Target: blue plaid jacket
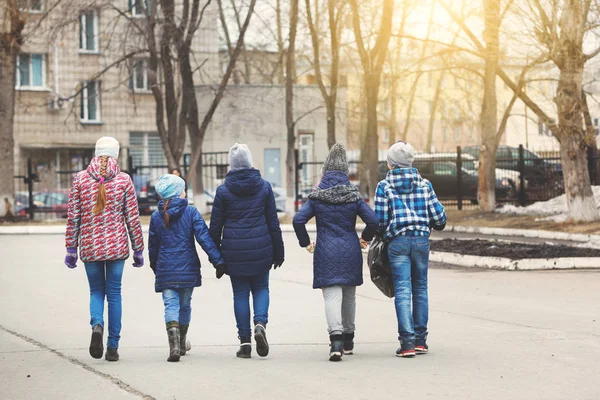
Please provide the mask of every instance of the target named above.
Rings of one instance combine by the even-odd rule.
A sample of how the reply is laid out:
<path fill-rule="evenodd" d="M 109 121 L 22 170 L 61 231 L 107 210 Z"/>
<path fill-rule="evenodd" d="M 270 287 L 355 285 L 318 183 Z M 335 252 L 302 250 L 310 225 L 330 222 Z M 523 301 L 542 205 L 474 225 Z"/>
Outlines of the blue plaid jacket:
<path fill-rule="evenodd" d="M 386 179 L 378 183 L 375 198 L 375 211 L 379 219 L 379 227 L 385 230 L 384 238 L 391 239 L 400 236 L 429 236 L 431 224 L 436 225 L 443 225 L 447 222 L 444 208 L 437 198 L 432 186 L 428 180 L 422 178 L 416 168 L 398 168 L 388 172 Z"/>

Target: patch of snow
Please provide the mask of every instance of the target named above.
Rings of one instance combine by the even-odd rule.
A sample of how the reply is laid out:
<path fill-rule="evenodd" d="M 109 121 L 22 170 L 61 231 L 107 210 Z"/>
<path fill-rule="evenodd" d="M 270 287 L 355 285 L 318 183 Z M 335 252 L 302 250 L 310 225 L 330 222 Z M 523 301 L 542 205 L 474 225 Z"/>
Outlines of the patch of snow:
<path fill-rule="evenodd" d="M 537 202 L 525 207 L 521 207 L 512 205 L 507 205 L 494 211 L 501 214 L 511 214 L 533 216 L 547 216 L 544 218 L 540 218 L 541 221 L 564 222 L 567 220 L 568 211 L 566 201 L 566 195 L 564 194 L 547 201 Z M 597 206 L 600 206 L 600 186 L 592 186 L 594 196 Z"/>

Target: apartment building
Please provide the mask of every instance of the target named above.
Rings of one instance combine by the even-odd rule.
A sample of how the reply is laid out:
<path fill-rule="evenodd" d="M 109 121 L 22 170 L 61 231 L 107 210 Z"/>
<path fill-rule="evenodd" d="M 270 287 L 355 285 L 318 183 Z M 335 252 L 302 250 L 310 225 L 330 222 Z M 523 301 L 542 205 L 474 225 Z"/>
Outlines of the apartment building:
<path fill-rule="evenodd" d="M 148 84 L 147 53 L 138 50 L 143 49 L 136 27 L 144 27 L 145 13 L 138 0 L 116 0 L 109 2 L 72 1 L 48 11 L 44 0 L 28 3 L 28 26 L 37 28 L 27 33 L 26 43 L 17 61 L 15 133 L 15 163 L 17 175 L 23 173 L 27 158 L 32 158 L 34 168 L 42 180 L 37 189 L 65 188 L 71 183 L 60 179 L 61 175 L 55 172 L 83 169 L 93 155 L 94 144 L 99 137 L 107 135 L 116 137 L 122 145 L 121 164 L 126 165 L 127 156 L 131 155 L 137 165 L 165 164 L 164 157 L 156 127 L 154 98 Z M 213 84 L 219 76 L 218 35 L 218 13 L 212 4 L 206 11 L 193 43 L 193 67 L 197 70 L 195 79 L 197 83 Z M 82 7 L 73 9 L 74 4 Z"/>

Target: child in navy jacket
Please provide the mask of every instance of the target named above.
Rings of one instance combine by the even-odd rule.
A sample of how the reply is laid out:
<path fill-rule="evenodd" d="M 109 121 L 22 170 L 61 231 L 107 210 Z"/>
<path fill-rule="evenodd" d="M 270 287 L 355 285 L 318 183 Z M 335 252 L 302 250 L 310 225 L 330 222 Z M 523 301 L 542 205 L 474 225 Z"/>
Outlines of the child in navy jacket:
<path fill-rule="evenodd" d="M 217 278 L 221 277 L 225 268 L 223 258 L 209 235 L 207 226 L 197 209 L 190 206 L 185 198 L 185 182 L 181 178 L 174 175 L 163 175 L 156 184 L 156 191 L 163 199 L 158 204 L 158 210 L 153 213 L 150 224 L 149 245 L 150 265 L 155 274 L 155 290 L 162 293 L 165 309 L 165 321 L 168 335 L 170 351 L 168 361 L 179 361 L 181 355 L 185 355 L 188 348 L 186 338 L 191 318 L 191 301 L 193 288 L 201 286 L 200 262 L 195 245 L 195 239 L 207 254 L 211 263 L 217 268 Z"/>

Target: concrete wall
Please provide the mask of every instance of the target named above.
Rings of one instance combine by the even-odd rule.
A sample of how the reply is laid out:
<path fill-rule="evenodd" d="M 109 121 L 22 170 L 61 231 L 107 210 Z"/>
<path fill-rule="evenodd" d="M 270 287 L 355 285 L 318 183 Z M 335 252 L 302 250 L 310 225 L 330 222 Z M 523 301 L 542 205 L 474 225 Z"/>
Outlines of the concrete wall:
<path fill-rule="evenodd" d="M 286 186 L 285 163 L 287 148 L 287 135 L 285 119 L 285 88 L 278 85 L 268 86 L 240 85 L 229 87 L 213 119 L 206 137 L 203 150 L 207 152 L 227 151 L 235 142 L 247 144 L 251 149 L 255 166 L 264 174 L 264 149 L 279 148 L 281 156 L 280 162 L 282 187 Z M 315 86 L 296 86 L 295 91 L 295 104 L 296 134 L 314 133 L 313 161 L 324 161 L 328 153 L 327 139 L 326 112 L 320 90 Z M 345 94 L 342 90 L 339 97 L 339 111 L 337 115 L 337 141 L 346 144 L 346 129 Z M 208 109 L 213 98 L 214 86 L 197 86 L 199 107 L 202 112 Z"/>

